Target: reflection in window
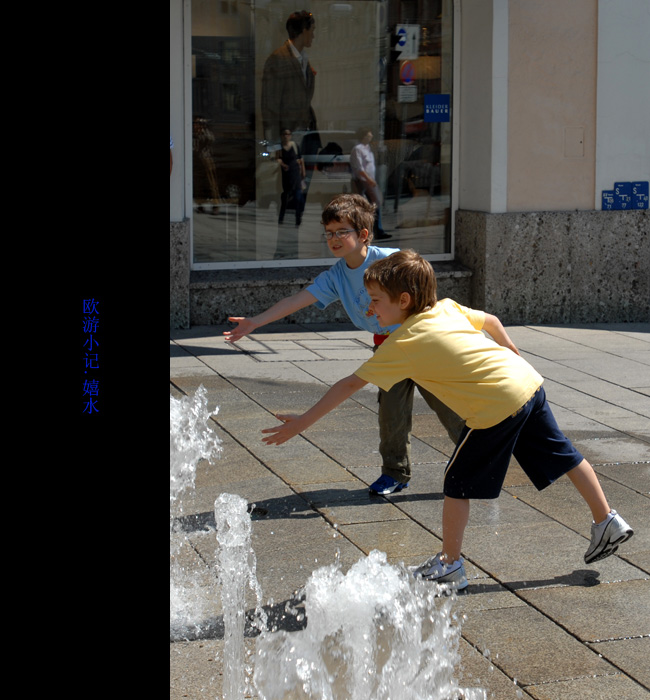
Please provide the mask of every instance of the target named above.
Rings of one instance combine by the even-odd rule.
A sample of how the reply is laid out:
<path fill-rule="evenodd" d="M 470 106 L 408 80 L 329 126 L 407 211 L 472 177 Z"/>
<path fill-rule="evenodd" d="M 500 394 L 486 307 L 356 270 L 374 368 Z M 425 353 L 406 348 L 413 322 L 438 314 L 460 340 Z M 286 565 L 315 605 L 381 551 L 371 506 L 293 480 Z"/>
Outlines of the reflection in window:
<path fill-rule="evenodd" d="M 391 247 L 412 247 L 425 255 L 449 255 L 451 248 L 451 208 L 452 0 L 350 0 L 346 3 L 315 0 L 308 5 L 315 24 L 310 41 L 294 40 L 307 62 L 302 65 L 292 54 L 282 61 L 268 58 L 287 48 L 288 33 L 285 25 L 296 5 L 282 0 L 267 2 L 192 0 L 193 200 L 193 250 L 195 267 L 251 261 L 284 261 L 285 265 L 330 259 L 319 230 L 322 207 L 337 193 L 358 191 L 381 202 L 381 226 Z M 283 196 L 280 129 L 287 127 L 305 165 L 304 198 L 284 192 L 286 212 L 279 224 Z M 360 176 L 356 156 L 363 145 L 374 188 Z M 270 129 L 266 106 L 274 101 L 267 95 L 280 96 L 276 128 Z M 275 61 L 273 81 L 267 78 L 270 62 Z M 305 118 L 305 89 L 312 118 Z M 304 208 L 296 226 L 295 206 Z"/>

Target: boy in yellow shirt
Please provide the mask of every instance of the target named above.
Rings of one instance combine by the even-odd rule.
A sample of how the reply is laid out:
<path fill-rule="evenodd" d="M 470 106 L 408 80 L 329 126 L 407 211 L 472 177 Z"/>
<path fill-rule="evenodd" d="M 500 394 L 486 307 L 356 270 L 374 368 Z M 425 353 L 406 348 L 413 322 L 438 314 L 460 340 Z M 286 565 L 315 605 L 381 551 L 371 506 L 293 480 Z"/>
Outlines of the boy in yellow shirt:
<path fill-rule="evenodd" d="M 593 517 L 591 541 L 584 557 L 586 564 L 612 555 L 621 543 L 633 536 L 633 530 L 608 504 L 594 470 L 559 429 L 545 398 L 542 377 L 521 357 L 498 318 L 485 312 L 466 308 L 449 299 L 437 301 L 435 275 L 430 264 L 413 251 L 402 250 L 376 262 L 365 271 L 364 280 L 371 299 L 371 309 L 382 327 L 401 324 L 356 372 L 333 385 L 323 398 L 303 415 L 276 415 L 283 424 L 263 431 L 266 444 L 280 444 L 300 433 L 369 382 L 385 390 L 407 377 L 437 396 L 466 422 L 445 472 L 443 518 L 443 550 L 418 568 L 415 575 L 460 589 L 468 586 L 461 553 L 464 532 L 469 519 L 470 499 L 498 498 L 512 454 L 539 491 L 566 474 L 590 508 Z M 493 341 L 481 332 L 485 329 Z"/>

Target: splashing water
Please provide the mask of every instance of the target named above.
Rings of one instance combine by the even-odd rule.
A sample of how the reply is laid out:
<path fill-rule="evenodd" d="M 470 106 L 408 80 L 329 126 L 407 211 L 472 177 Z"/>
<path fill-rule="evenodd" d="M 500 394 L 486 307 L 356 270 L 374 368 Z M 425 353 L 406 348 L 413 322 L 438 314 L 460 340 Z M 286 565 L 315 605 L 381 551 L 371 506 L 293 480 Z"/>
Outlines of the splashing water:
<path fill-rule="evenodd" d="M 223 671 L 223 700 L 257 697 L 266 700 L 486 700 L 484 689 L 460 689 L 452 676 L 459 657 L 460 627 L 453 614 L 454 596 L 442 594 L 439 586 L 417 580 L 405 568 L 388 565 L 385 554 L 375 550 L 352 566 L 345 576 L 338 564 L 314 570 L 304 589 L 304 611 L 299 607 L 286 609 L 299 618 L 306 613 L 307 625 L 298 632 L 267 630 L 267 620 L 261 608 L 262 595 L 256 576 L 256 558 L 250 543 L 252 524 L 246 501 L 238 496 L 222 493 L 213 505 L 217 531 L 217 577 L 220 583 L 224 630 Z M 216 592 L 198 582 L 192 566 L 179 564 L 189 560 L 183 548 L 196 556 L 196 552 L 183 533 L 175 532 L 174 521 L 182 509 L 180 496 L 194 487 L 197 462 L 219 456 L 222 448 L 210 425 L 211 414 L 207 408 L 206 390 L 201 385 L 194 398 L 170 399 L 170 554 L 170 634 L 181 639 L 192 626 L 201 634 Z M 255 669 L 250 668 L 245 657 L 246 585 L 253 589 L 257 602 L 253 624 L 261 633 L 256 641 Z"/>
<path fill-rule="evenodd" d="M 458 645 L 460 629 L 451 612 L 455 596 L 442 595 L 440 586 L 416 580 L 405 568 L 388 565 L 384 552 L 374 551 L 351 567 L 345 576 L 337 566 L 324 567 L 313 572 L 305 588 L 305 609 L 308 623 L 306 628 L 298 632 L 263 632 L 258 640 L 254 682 L 264 700 L 306 699 L 333 700 L 451 700 L 455 698 L 478 700 L 485 697 L 484 691 L 477 689 L 460 689 L 453 677 L 454 666 L 459 660 Z"/>
<path fill-rule="evenodd" d="M 202 459 L 211 460 L 219 455 L 222 449 L 219 438 L 215 435 L 209 423 L 210 417 L 218 413 L 218 407 L 211 413 L 207 407 L 207 391 L 201 384 L 193 397 L 184 397 L 178 400 L 170 395 L 170 505 L 176 502 L 181 493 L 194 485 L 197 464 Z"/>
<path fill-rule="evenodd" d="M 224 624 L 224 645 L 223 666 L 224 672 L 223 695 L 224 700 L 238 700 L 245 697 L 246 685 L 244 652 L 245 604 L 246 583 L 252 588 L 257 599 L 255 624 L 260 629 L 266 626 L 266 617 L 261 608 L 262 592 L 256 577 L 256 559 L 251 544 L 251 519 L 248 512 L 246 500 L 236 495 L 222 493 L 215 502 L 215 517 L 217 529 L 219 575 L 221 582 L 221 594 Z"/>
<path fill-rule="evenodd" d="M 186 535 L 176 527 L 183 510 L 180 496 L 194 488 L 197 465 L 201 459 L 211 460 L 219 456 L 222 449 L 220 439 L 212 430 L 210 418 L 219 411 L 210 412 L 207 407 L 207 391 L 201 384 L 193 397 L 184 397 L 178 400 L 170 395 L 170 638 L 187 636 L 198 633 L 207 617 L 211 594 L 204 581 L 200 580 L 191 563 L 197 556 Z"/>

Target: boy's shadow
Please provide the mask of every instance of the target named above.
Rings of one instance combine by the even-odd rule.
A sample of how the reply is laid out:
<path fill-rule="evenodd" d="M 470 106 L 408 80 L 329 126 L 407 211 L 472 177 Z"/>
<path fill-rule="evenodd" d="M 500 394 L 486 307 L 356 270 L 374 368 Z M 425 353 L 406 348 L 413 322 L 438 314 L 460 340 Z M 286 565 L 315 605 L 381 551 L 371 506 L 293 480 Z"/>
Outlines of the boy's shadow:
<path fill-rule="evenodd" d="M 254 503 L 249 503 L 248 510 L 253 520 L 286 519 L 302 519 L 323 517 L 315 508 L 342 506 L 371 506 L 389 502 L 395 503 L 422 500 L 441 500 L 445 497 L 442 493 L 410 494 L 401 493 L 394 496 L 386 497 L 370 494 L 367 488 L 352 491 L 345 489 L 333 488 L 308 491 L 283 497 L 259 500 Z M 216 525 L 214 511 L 208 511 L 175 517 L 172 524 L 173 531 L 190 532 L 215 529 Z"/>

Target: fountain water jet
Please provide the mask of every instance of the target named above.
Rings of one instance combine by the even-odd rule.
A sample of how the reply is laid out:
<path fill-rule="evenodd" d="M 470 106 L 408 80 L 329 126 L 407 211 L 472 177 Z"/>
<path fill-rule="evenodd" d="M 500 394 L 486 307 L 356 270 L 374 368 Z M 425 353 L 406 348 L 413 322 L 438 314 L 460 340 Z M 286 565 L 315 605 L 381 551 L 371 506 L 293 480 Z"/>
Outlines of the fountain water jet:
<path fill-rule="evenodd" d="M 224 493 L 215 500 L 215 517 L 217 528 L 219 574 L 224 624 L 224 648 L 223 663 L 224 673 L 223 696 L 224 700 L 238 700 L 245 697 L 244 693 L 247 685 L 244 660 L 245 604 L 246 583 L 252 588 L 256 597 L 256 614 L 253 622 L 260 630 L 266 626 L 266 618 L 261 608 L 262 592 L 256 577 L 256 559 L 251 544 L 251 521 L 246 500 L 236 495 Z"/>
<path fill-rule="evenodd" d="M 480 689 L 460 689 L 454 678 L 454 668 L 459 659 L 458 646 L 460 628 L 452 613 L 455 596 L 445 595 L 439 586 L 414 579 L 410 571 L 388 564 L 384 553 L 375 550 L 358 562 L 344 575 L 338 566 L 324 567 L 313 572 L 305 588 L 305 609 L 308 622 L 306 629 L 296 632 L 263 632 L 257 643 L 257 657 L 254 675 L 255 685 L 264 700 L 341 700 L 350 698 L 354 700 L 484 700 L 486 694 Z"/>
<path fill-rule="evenodd" d="M 197 465 L 201 459 L 211 460 L 220 455 L 222 449 L 220 440 L 211 427 L 211 416 L 216 415 L 218 408 L 213 413 L 207 409 L 207 390 L 201 384 L 193 397 L 184 397 L 180 400 L 170 397 L 170 638 L 182 638 L 199 632 L 204 620 L 208 617 L 207 608 L 210 602 L 210 595 L 200 583 L 193 568 L 182 563 L 194 558 L 195 554 L 185 534 L 177 526 L 183 511 L 181 496 L 194 488 Z"/>

